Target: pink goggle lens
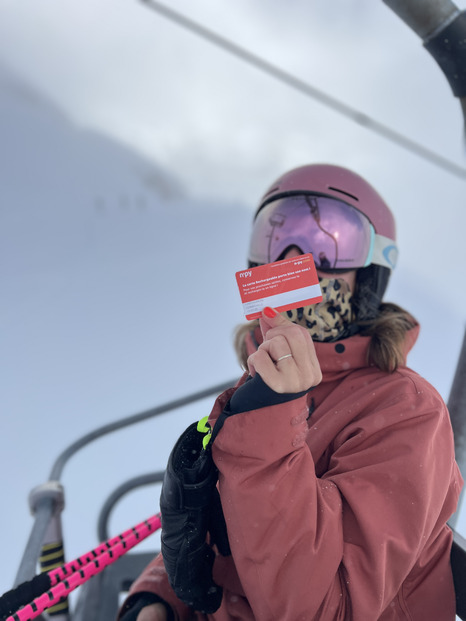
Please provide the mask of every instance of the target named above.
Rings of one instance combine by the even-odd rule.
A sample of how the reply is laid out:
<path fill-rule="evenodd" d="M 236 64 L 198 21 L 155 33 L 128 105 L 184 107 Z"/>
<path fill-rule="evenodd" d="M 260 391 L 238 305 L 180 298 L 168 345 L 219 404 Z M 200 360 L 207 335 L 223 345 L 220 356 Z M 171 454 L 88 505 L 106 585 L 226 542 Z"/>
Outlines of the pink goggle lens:
<path fill-rule="evenodd" d="M 366 216 L 352 206 L 332 198 L 313 195 L 298 195 L 279 199 L 270 203 L 260 210 L 254 223 L 249 252 L 249 260 L 253 263 L 263 264 L 277 261 L 290 246 L 297 246 L 304 253 L 312 253 L 317 268 L 324 271 L 338 269 L 350 270 L 364 267 L 370 263 L 375 234 L 374 228 Z"/>

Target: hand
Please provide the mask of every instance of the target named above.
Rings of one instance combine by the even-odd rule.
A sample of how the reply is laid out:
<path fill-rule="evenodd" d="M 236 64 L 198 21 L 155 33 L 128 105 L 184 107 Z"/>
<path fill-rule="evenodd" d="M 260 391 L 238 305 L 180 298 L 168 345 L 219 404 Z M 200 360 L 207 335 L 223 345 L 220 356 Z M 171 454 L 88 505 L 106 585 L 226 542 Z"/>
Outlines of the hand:
<path fill-rule="evenodd" d="M 249 372 L 253 376 L 257 372 L 271 389 L 278 393 L 295 393 L 307 390 L 311 387 L 320 383 L 322 375 L 312 339 L 308 331 L 304 327 L 294 324 L 271 308 L 267 307 L 262 313 L 260 320 L 260 325 L 263 337 L 263 342 L 256 351 L 248 359 Z M 288 357 L 279 360 L 283 355 Z"/>
<path fill-rule="evenodd" d="M 165 605 L 161 603 L 157 603 L 149 605 L 143 608 L 137 617 L 137 621 L 167 621 L 167 611 Z"/>

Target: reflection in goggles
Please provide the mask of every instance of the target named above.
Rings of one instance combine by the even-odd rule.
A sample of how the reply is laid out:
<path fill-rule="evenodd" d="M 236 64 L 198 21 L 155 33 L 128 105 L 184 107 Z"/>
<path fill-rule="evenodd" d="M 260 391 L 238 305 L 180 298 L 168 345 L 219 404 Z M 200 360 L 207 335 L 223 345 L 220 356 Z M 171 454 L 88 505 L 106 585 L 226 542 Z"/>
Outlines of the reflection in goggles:
<path fill-rule="evenodd" d="M 338 243 L 336 237 L 322 227 L 320 221 L 320 214 L 317 199 L 316 197 L 304 196 L 305 201 L 309 206 L 311 214 L 321 231 L 332 239 L 335 245 L 335 256 L 334 263 L 332 266 L 324 251 L 320 251 L 318 254 L 318 263 L 319 267 L 324 268 L 335 268 L 338 261 Z"/>
<path fill-rule="evenodd" d="M 258 214 L 254 223 L 249 256 L 251 262 L 261 264 L 276 261 L 291 247 L 295 246 L 305 253 L 312 252 L 317 267 L 323 269 L 339 269 L 348 270 L 365 266 L 372 254 L 375 232 L 368 218 L 358 210 L 344 202 L 328 197 L 313 195 L 300 195 L 275 200 L 265 206 Z"/>

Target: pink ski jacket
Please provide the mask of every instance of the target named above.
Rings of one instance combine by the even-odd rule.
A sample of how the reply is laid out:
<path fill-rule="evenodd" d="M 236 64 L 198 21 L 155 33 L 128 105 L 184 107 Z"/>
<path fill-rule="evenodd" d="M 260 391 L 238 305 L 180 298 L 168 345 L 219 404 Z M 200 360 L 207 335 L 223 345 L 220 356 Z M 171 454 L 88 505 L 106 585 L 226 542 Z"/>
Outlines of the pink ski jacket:
<path fill-rule="evenodd" d="M 315 343 L 324 378 L 320 384 L 305 395 L 287 402 L 228 416 L 211 449 L 219 474 L 219 489 L 233 556 L 215 558 L 214 579 L 224 590 L 221 608 L 211 616 L 193 612 L 178 600 L 169 586 L 160 555 L 150 564 L 130 590 L 153 592 L 169 603 L 177 620 L 244 621 L 454 621 L 455 599 L 450 563 L 452 534 L 446 522 L 456 508 L 462 481 L 454 457 L 454 447 L 449 415 L 442 398 L 429 383 L 405 365 L 390 375 L 366 364 L 369 337 L 356 336 L 334 343 Z M 221 414 L 237 386 L 219 396 L 210 417 L 212 425 Z M 405 352 L 413 346 L 419 332 L 417 327 L 409 332 Z"/>

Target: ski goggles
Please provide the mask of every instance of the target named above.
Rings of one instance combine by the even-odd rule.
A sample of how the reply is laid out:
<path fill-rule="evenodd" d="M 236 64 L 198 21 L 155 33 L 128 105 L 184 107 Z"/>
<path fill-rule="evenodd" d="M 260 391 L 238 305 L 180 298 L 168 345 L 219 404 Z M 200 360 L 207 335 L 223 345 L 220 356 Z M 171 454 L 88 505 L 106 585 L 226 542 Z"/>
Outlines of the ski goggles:
<path fill-rule="evenodd" d="M 296 246 L 304 253 L 312 253 L 317 269 L 324 271 L 346 271 L 360 268 L 375 264 L 394 269 L 398 252 L 394 240 L 378 234 L 369 219 L 361 212 L 347 203 L 328 197 L 309 194 L 285 197 L 271 202 L 260 210 L 254 222 L 249 251 L 249 259 L 251 263 L 258 264 L 270 263 L 281 259 L 289 247 Z"/>

